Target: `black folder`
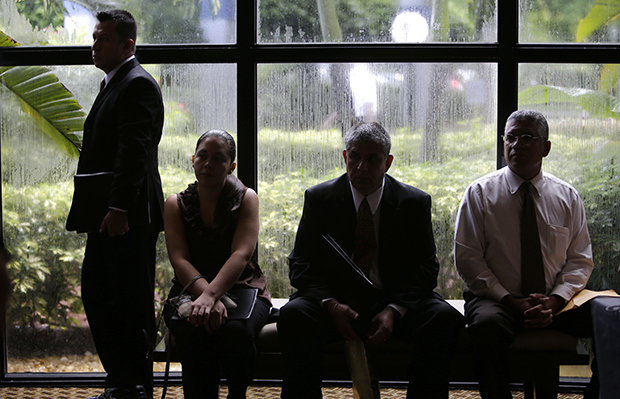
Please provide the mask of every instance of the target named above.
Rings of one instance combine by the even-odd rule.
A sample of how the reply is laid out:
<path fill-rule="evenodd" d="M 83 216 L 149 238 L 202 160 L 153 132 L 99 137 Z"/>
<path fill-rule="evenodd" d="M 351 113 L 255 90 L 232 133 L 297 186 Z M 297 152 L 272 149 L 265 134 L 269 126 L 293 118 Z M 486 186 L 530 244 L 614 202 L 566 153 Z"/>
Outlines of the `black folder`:
<path fill-rule="evenodd" d="M 374 286 L 373 282 L 367 277 L 364 273 L 351 259 L 337 242 L 328 234 L 322 236 L 327 242 L 355 272 L 363 278 L 363 280 L 371 286 Z"/>
<path fill-rule="evenodd" d="M 70 231 L 85 232 L 94 232 L 98 231 L 104 218 L 108 211 L 108 198 L 113 178 L 113 172 L 101 172 L 103 173 L 83 174 L 74 175 L 74 192 L 72 206 L 67 220 L 66 229 Z"/>
<path fill-rule="evenodd" d="M 258 288 L 242 287 L 236 287 L 229 290 L 226 295 L 236 303 L 235 307 L 227 310 L 228 318 L 230 320 L 235 320 L 248 319 L 252 312 L 258 297 Z"/>

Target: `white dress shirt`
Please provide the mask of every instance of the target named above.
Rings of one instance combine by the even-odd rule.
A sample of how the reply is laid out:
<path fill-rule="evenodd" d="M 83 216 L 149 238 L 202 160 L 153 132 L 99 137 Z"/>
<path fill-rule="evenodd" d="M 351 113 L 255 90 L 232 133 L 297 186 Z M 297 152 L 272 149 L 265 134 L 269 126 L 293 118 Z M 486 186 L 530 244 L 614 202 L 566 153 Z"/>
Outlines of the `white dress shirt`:
<path fill-rule="evenodd" d="M 520 221 L 523 198 L 517 191 L 523 180 L 511 171 L 509 167 L 505 167 L 472 182 L 464 193 L 457 217 L 455 236 L 455 264 L 457 270 L 471 291 L 478 296 L 487 297 L 500 301 L 506 294 L 522 298 L 521 283 Z M 548 173 L 542 172 L 531 180 L 544 265 L 547 295 L 558 295 L 568 301 L 585 286 L 593 269 L 592 253 L 584 207 L 576 190 L 569 184 Z"/>
<path fill-rule="evenodd" d="M 107 74 L 106 74 L 104 78 L 106 87 L 113 77 L 120 68 L 124 65 L 131 60 L 135 58 L 135 55 L 132 55 L 126 59 L 118 65 L 112 70 Z"/>

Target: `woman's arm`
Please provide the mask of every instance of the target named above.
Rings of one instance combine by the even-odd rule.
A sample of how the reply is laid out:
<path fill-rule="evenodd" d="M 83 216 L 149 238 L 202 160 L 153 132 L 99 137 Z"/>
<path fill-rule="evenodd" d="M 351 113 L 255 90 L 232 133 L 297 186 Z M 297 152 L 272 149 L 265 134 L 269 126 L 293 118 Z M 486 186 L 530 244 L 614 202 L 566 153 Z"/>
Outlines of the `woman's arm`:
<path fill-rule="evenodd" d="M 195 325 L 204 324 L 209 328 L 209 316 L 218 299 L 235 284 L 251 258 L 256 246 L 259 228 L 258 211 L 258 196 L 253 190 L 247 189 L 240 208 L 240 214 L 231 247 L 231 255 L 210 284 L 204 279 L 196 280 L 188 290 L 198 297 L 192 306 L 189 321 Z M 177 201 L 177 196 L 173 195 L 165 202 L 164 221 L 166 240 L 169 256 L 177 277 L 182 284 L 186 284 L 196 275 L 200 274 L 191 262 L 191 258 L 187 244 L 180 210 Z"/>
<path fill-rule="evenodd" d="M 183 286 L 189 282 L 193 277 L 200 274 L 197 269 L 193 266 L 186 238 L 181 212 L 178 205 L 178 198 L 176 193 L 166 200 L 164 208 L 164 229 L 168 255 L 175 272 L 176 277 Z M 204 279 L 198 279 L 187 290 L 198 297 L 208 286 L 208 282 Z"/>

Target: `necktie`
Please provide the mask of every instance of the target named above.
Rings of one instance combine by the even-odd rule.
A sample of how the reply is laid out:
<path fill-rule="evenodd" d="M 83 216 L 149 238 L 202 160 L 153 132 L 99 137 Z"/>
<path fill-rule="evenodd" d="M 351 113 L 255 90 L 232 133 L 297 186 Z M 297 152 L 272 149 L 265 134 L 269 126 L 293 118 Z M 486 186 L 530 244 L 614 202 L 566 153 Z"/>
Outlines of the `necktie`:
<path fill-rule="evenodd" d="M 376 248 L 375 230 L 373 218 L 367 198 L 365 197 L 361 203 L 357 215 L 357 220 L 355 236 L 355 246 L 354 261 L 368 277 L 375 256 Z"/>
<path fill-rule="evenodd" d="M 105 78 L 101 81 L 100 86 L 100 92 L 104 90 L 102 89 L 104 89 L 106 85 L 105 80 Z"/>
<path fill-rule="evenodd" d="M 546 290 L 544 267 L 536 218 L 536 211 L 533 196 L 531 190 L 532 183 L 528 182 L 523 182 L 519 189 L 523 194 L 523 206 L 521 218 L 521 228 L 520 232 L 521 244 L 521 264 L 522 286 L 522 293 L 526 296 L 532 293 L 540 293 L 545 294 Z"/>

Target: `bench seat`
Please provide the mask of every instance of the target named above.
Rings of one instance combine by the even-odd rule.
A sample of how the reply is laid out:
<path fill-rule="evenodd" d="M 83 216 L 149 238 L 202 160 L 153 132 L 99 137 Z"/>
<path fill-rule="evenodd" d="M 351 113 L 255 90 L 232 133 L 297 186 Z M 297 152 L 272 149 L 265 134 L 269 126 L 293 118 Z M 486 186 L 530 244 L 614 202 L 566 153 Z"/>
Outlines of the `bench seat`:
<path fill-rule="evenodd" d="M 525 330 L 517 336 L 515 341 L 511 346 L 511 376 L 514 381 L 524 383 L 526 398 L 533 398 L 536 391 L 536 398 L 552 396 L 559 386 L 559 365 L 588 365 L 590 356 L 580 346 L 577 338 L 561 332 L 550 330 Z M 281 381 L 285 366 L 278 340 L 276 323 L 268 323 L 262 329 L 257 340 L 257 357 L 254 378 L 259 380 Z M 402 382 L 408 380 L 407 373 L 410 356 L 411 345 L 395 339 L 391 339 L 378 348 L 374 358 L 376 369 L 376 377 L 383 382 Z M 343 343 L 335 343 L 326 346 L 324 350 L 324 381 L 351 381 L 343 351 Z M 471 360 L 467 350 L 467 334 L 464 328 L 460 334 L 457 352 L 453 358 L 450 380 L 454 382 L 475 382 Z M 154 361 L 166 361 L 166 352 L 160 351 L 154 353 Z M 463 301 L 450 300 L 447 302 L 463 313 Z M 274 301 L 274 307 L 282 307 L 287 300 Z M 176 355 L 172 353 L 171 359 L 178 362 Z"/>

